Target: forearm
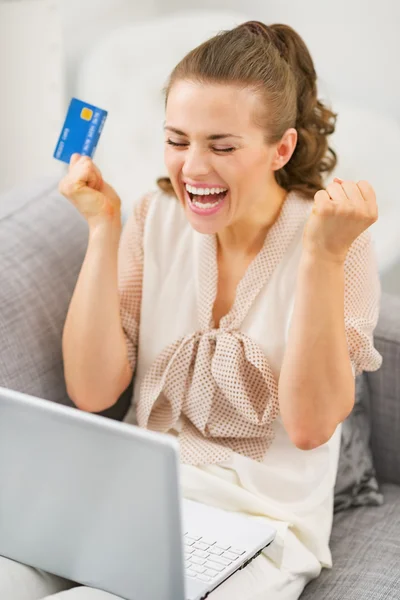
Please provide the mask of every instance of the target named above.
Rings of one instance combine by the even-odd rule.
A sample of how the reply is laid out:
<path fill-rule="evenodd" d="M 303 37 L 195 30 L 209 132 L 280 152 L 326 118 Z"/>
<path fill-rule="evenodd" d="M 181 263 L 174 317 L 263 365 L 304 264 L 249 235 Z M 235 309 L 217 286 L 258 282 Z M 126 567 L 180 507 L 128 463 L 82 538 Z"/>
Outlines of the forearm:
<path fill-rule="evenodd" d="M 316 447 L 329 439 L 337 426 L 350 413 L 354 400 L 354 379 L 347 344 L 344 319 L 344 264 L 339 262 L 324 261 L 303 251 L 298 273 L 295 302 L 290 329 L 279 381 L 279 400 L 282 419 L 286 429 L 296 445 L 304 449 Z"/>
<path fill-rule="evenodd" d="M 121 231 L 120 220 L 89 228 L 89 241 L 86 254 L 70 305 L 63 333 L 63 349 L 65 376 L 68 392 L 74 402 L 82 409 L 95 412 L 103 410 L 114 404 L 129 382 L 131 374 L 127 357 L 127 348 L 121 323 L 118 290 L 118 248 Z"/>

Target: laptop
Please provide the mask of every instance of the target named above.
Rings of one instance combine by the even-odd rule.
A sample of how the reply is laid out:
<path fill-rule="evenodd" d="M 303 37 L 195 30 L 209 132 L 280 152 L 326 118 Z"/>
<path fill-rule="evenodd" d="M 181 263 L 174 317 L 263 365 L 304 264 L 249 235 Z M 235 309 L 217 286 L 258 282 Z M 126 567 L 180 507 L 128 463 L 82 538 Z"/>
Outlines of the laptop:
<path fill-rule="evenodd" d="M 128 600 L 201 600 L 236 571 L 248 563 L 273 541 L 276 532 L 262 518 L 226 511 L 182 498 L 179 480 L 178 443 L 174 436 L 154 432 L 0 387 L 0 555 L 88 586 L 101 589 Z"/>

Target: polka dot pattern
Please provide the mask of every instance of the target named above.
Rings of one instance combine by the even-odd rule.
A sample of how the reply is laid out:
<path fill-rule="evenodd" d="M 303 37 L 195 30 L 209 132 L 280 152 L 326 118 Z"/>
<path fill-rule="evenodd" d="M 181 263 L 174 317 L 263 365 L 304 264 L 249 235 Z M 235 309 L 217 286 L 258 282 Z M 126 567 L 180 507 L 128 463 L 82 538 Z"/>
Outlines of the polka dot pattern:
<path fill-rule="evenodd" d="M 118 258 L 118 285 L 121 320 L 127 346 L 129 363 L 134 371 L 136 362 L 142 292 L 143 268 L 144 263 L 143 240 L 145 221 L 152 195 L 148 194 L 134 208 L 122 231 L 119 247 Z"/>

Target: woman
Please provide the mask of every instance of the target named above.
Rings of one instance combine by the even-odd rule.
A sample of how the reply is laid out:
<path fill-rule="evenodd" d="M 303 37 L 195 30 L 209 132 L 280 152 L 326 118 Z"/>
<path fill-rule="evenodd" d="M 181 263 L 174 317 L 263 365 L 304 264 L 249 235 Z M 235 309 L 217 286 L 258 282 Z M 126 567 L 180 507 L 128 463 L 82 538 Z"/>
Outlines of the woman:
<path fill-rule="evenodd" d="M 70 306 L 63 338 L 66 383 L 71 397 L 80 409 L 97 412 L 113 405 L 135 375 L 134 401 L 126 421 L 179 436 L 182 462 L 182 485 L 186 497 L 225 508 L 261 515 L 277 528 L 277 538 L 268 549 L 211 594 L 212 600 L 296 600 L 307 583 L 332 563 L 329 545 L 333 508 L 333 494 L 340 444 L 340 424 L 354 407 L 354 374 L 380 367 L 381 358 L 373 346 L 373 331 L 377 321 L 380 289 L 377 270 L 368 227 L 378 219 L 375 195 L 370 183 L 335 180 L 324 187 L 322 174 L 331 172 L 337 160 L 326 138 L 334 131 L 335 115 L 317 99 L 316 76 L 311 56 L 299 35 L 288 26 L 248 22 L 220 34 L 190 52 L 173 71 L 166 89 L 165 160 L 170 178 L 159 180 L 160 192 L 149 194 L 136 206 L 121 235 L 120 199 L 89 158 L 75 155 L 59 189 L 89 221 L 89 245 Z M 17 600 L 34 600 L 45 596 L 65 600 L 113 598 L 110 594 L 82 587 L 68 590 L 70 583 L 13 563 L 25 585 Z M 3 597 L 18 598 L 13 590 Z"/>

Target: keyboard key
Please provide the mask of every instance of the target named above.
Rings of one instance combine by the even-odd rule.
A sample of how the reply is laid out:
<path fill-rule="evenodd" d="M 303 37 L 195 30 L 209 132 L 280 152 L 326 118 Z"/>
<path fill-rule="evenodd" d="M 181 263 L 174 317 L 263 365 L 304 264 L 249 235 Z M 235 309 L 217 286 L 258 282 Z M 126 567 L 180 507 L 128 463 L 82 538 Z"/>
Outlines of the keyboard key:
<path fill-rule="evenodd" d="M 222 556 L 225 558 L 232 561 L 236 560 L 240 557 L 235 554 L 229 551 L 227 551 L 222 554 Z"/>
<path fill-rule="evenodd" d="M 217 542 L 213 541 L 212 541 L 206 538 L 207 539 L 203 538 L 200 538 L 200 541 L 203 543 L 207 544 L 208 546 L 212 546 Z"/>
<path fill-rule="evenodd" d="M 196 552 L 194 548 L 189 546 L 184 549 L 185 555 L 185 556 L 190 555 L 195 552 Z"/>
<path fill-rule="evenodd" d="M 194 548 L 198 549 L 199 550 L 204 550 L 202 551 L 208 550 L 209 546 L 206 544 L 201 542 L 197 542 L 193 544 Z"/>
<path fill-rule="evenodd" d="M 190 538 L 195 540 L 197 541 L 201 539 L 201 536 L 196 535 L 192 533 L 187 533 L 189 534 L 185 537 L 190 537 Z"/>
<path fill-rule="evenodd" d="M 199 574 L 197 577 L 197 579 L 201 580 L 205 582 L 209 582 L 211 581 L 210 577 L 209 577 L 204 574 Z"/>
<path fill-rule="evenodd" d="M 209 553 L 215 555 L 219 556 L 223 554 L 224 551 L 221 549 L 216 547 L 212 547 L 210 548 L 209 549 Z"/>
<path fill-rule="evenodd" d="M 211 577 L 212 578 L 216 577 L 219 573 L 216 570 L 212 569 L 208 569 L 205 571 L 205 575 L 207 575 Z"/>
<path fill-rule="evenodd" d="M 206 569 L 202 566 L 198 565 L 191 565 L 191 570 L 196 572 L 197 573 L 204 573 Z"/>
<path fill-rule="evenodd" d="M 194 571 L 190 569 L 186 569 L 186 575 L 188 575 L 188 576 L 193 578 L 197 578 L 197 573 Z"/>
<path fill-rule="evenodd" d="M 213 561 L 225 566 L 229 566 L 232 562 L 232 561 L 222 557 L 213 555 L 212 558 Z"/>
<path fill-rule="evenodd" d="M 184 541 L 185 545 L 190 546 L 191 546 L 197 542 L 197 540 L 188 536 L 187 535 L 184 539 Z"/>
<path fill-rule="evenodd" d="M 235 548 L 230 548 L 230 551 L 240 556 L 245 553 L 245 550 L 243 550 Z"/>
<path fill-rule="evenodd" d="M 201 557 L 202 558 L 207 558 L 209 556 L 209 552 L 207 552 L 200 550 L 195 549 L 194 551 L 193 549 L 193 556 Z"/>
<path fill-rule="evenodd" d="M 216 563 L 211 560 L 207 560 L 205 564 L 205 567 L 209 569 L 212 569 L 218 572 L 222 572 L 225 568 L 223 565 Z"/>
<path fill-rule="evenodd" d="M 217 544 L 216 542 L 216 546 L 224 551 L 228 550 L 232 547 L 231 546 L 222 544 L 218 542 Z"/>
<path fill-rule="evenodd" d="M 202 558 L 192 555 L 191 558 L 191 563 L 193 564 L 204 565 L 206 561 L 204 558 Z"/>

